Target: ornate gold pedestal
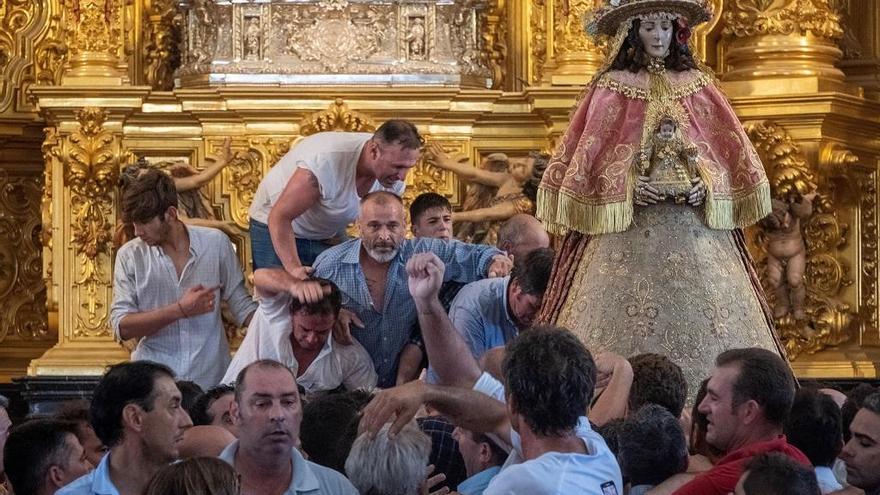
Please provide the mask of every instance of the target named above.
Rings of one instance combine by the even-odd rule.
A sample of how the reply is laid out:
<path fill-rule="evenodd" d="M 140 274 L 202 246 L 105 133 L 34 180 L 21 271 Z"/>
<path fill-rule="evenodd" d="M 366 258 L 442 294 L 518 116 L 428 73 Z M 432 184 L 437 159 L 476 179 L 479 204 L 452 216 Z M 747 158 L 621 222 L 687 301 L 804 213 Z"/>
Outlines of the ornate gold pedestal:
<path fill-rule="evenodd" d="M 199 167 L 231 136 L 235 159 L 204 191 L 217 214 L 246 230 L 247 209 L 261 177 L 300 136 L 323 130 L 368 128 L 391 117 L 411 119 L 429 139 L 471 156 L 474 161 L 497 150 L 515 154 L 549 149 L 565 128 L 572 103 L 603 59 L 603 46 L 582 35 L 580 16 L 600 0 L 401 2 L 371 9 L 366 2 L 322 0 L 309 18 L 293 12 L 308 6 L 275 8 L 273 3 L 217 4 L 211 0 L 192 0 L 181 8 L 173 0 L 48 0 L 0 3 L 0 157 L 5 175 L 0 174 L 0 339 L 0 381 L 19 375 L 99 374 L 106 364 L 128 358 L 127 352 L 111 338 L 107 323 L 114 253 L 109 240 L 118 200 L 115 184 L 120 167 L 140 157 L 155 163 L 179 158 Z M 820 193 L 821 205 L 804 230 L 808 245 L 808 322 L 779 321 L 799 375 L 811 377 L 876 377 L 880 353 L 878 317 L 878 167 L 880 163 L 880 111 L 878 74 L 880 15 L 874 2 L 851 0 L 836 8 L 827 0 L 712 0 L 717 15 L 693 36 L 694 49 L 715 69 L 763 157 L 776 190 L 800 186 Z M 277 17 L 297 17 L 297 27 L 320 26 L 378 34 L 374 52 L 350 52 L 345 67 L 318 67 L 333 49 L 306 51 L 303 38 L 278 39 L 286 26 Z M 462 191 L 455 178 L 421 163 L 410 175 L 408 198 L 423 190 L 437 190 L 459 205 Z M 381 72 L 382 57 L 397 61 L 411 76 L 370 83 L 367 74 Z M 244 266 L 251 258 L 246 233 L 234 240 Z M 295 72 L 273 50 L 298 60 L 298 79 L 279 77 Z M 388 23 L 385 31 L 368 30 L 370 16 Z M 760 232 L 752 230 L 755 256 L 761 261 Z M 267 75 L 278 76 L 269 84 L 254 84 Z"/>

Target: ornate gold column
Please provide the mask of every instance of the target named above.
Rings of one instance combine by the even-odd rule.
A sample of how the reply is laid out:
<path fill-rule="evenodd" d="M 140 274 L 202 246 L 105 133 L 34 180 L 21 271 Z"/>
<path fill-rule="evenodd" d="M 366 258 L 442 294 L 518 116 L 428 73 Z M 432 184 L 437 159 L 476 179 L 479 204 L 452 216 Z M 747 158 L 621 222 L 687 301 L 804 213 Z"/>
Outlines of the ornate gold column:
<path fill-rule="evenodd" d="M 723 77 L 724 87 L 730 94 L 739 95 L 807 94 L 825 91 L 843 91 L 844 74 L 836 65 L 843 55 L 837 44 L 843 33 L 840 23 L 840 15 L 831 0 L 736 0 L 726 5 L 723 20 L 725 24 L 722 35 L 727 45 Z"/>
<path fill-rule="evenodd" d="M 47 236 L 44 252 L 44 261 L 50 299 L 57 301 L 59 318 L 58 344 L 28 366 L 28 375 L 69 375 L 100 374 L 106 365 L 126 359 L 128 355 L 113 339 L 108 323 L 108 313 L 112 298 L 112 262 L 111 241 L 115 220 L 115 192 L 121 162 L 130 158 L 123 150 L 120 137 L 121 123 L 118 119 L 110 120 L 110 113 L 98 107 L 85 107 L 74 111 L 74 122 L 59 122 L 60 129 L 50 127 L 43 147 L 46 160 L 46 186 L 43 203 L 54 207 L 44 211 L 44 226 Z"/>
<path fill-rule="evenodd" d="M 530 82 L 551 85 L 585 85 L 604 61 L 604 47 L 596 43 L 584 32 L 583 19 L 585 14 L 606 0 L 531 0 L 530 5 L 531 48 L 532 62 L 530 69 Z"/>
<path fill-rule="evenodd" d="M 66 26 L 66 35 L 70 52 L 69 67 L 63 78 L 63 85 L 94 86 L 98 85 L 111 86 L 118 86 L 126 83 L 128 78 L 122 62 L 123 48 L 125 0 L 63 0 L 63 13 Z"/>

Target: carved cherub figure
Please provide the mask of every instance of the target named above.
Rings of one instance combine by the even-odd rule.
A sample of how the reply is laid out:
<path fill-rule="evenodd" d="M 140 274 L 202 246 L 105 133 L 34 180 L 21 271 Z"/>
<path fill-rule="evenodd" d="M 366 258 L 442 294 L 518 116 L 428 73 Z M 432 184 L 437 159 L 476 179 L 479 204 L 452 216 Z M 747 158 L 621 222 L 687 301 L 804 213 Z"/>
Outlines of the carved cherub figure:
<path fill-rule="evenodd" d="M 639 173 L 640 179 L 645 177 L 655 191 L 659 201 L 673 200 L 676 204 L 684 204 L 698 181 L 697 165 L 698 153 L 696 147 L 687 144 L 680 135 L 676 121 L 671 116 L 665 116 L 660 119 L 654 134 L 649 140 L 647 145 L 640 154 L 639 161 Z"/>
<path fill-rule="evenodd" d="M 810 193 L 792 201 L 772 200 L 772 212 L 760 222 L 767 235 L 767 271 L 768 283 L 776 295 L 775 318 L 781 318 L 791 313 L 796 320 L 806 320 L 804 308 L 806 289 L 804 278 L 806 263 L 806 248 L 801 229 L 801 221 L 810 217 L 812 213 L 812 203 L 817 193 Z"/>

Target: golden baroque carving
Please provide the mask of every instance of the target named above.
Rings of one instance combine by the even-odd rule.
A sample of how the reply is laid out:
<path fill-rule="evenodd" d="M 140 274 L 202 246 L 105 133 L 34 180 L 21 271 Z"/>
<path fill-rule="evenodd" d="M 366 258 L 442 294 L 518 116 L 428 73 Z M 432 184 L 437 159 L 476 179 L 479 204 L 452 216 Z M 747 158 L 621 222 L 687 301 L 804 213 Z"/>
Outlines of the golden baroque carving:
<path fill-rule="evenodd" d="M 531 32 L 530 45 L 530 62 L 531 66 L 530 71 L 531 76 L 530 83 L 534 85 L 540 83 L 543 73 L 546 61 L 547 49 L 546 5 L 546 0 L 532 0 L 530 7 L 530 28 Z"/>
<path fill-rule="evenodd" d="M 103 126 L 109 115 L 104 109 L 87 107 L 75 112 L 80 127 L 68 136 L 63 143 L 61 157 L 64 163 L 64 184 L 70 190 L 71 240 L 76 257 L 79 273 L 73 285 L 77 290 L 80 300 L 75 310 L 74 336 L 96 336 L 109 334 L 106 319 L 109 306 L 109 291 L 105 290 L 110 284 L 109 275 L 104 269 L 111 255 L 113 224 L 113 201 L 119 173 L 120 163 L 131 157 L 122 153 L 118 138 Z"/>
<path fill-rule="evenodd" d="M 0 3 L 0 72 L 5 72 L 10 62 L 17 54 L 16 34 L 24 29 L 34 21 L 37 3 L 30 0 L 5 0 Z"/>
<path fill-rule="evenodd" d="M 64 6 L 68 17 L 66 25 L 67 38 L 70 42 L 70 50 L 72 55 L 77 55 L 84 52 L 93 52 L 116 53 L 121 44 L 120 15 L 122 0 L 64 0 Z"/>
<path fill-rule="evenodd" d="M 774 197 L 784 201 L 812 193 L 819 193 L 813 201 L 813 215 L 804 223 L 803 232 L 807 253 L 807 263 L 805 276 L 807 289 L 806 305 L 807 321 L 799 322 L 788 316 L 777 321 L 777 329 L 789 355 L 793 359 L 802 353 L 814 353 L 827 347 L 837 345 L 850 339 L 849 329 L 853 314 L 849 306 L 838 299 L 843 288 L 851 284 L 846 266 L 839 256 L 839 249 L 845 244 L 848 226 L 841 221 L 828 194 L 824 194 L 818 188 L 807 161 L 797 145 L 783 128 L 770 121 L 745 123 L 745 128 L 759 153 L 767 170 Z M 768 297 L 772 301 L 774 294 L 768 288 L 766 269 L 765 232 L 759 231 L 757 235 L 757 249 L 756 264 Z"/>
<path fill-rule="evenodd" d="M 402 197 L 404 204 L 408 207 L 417 196 L 425 192 L 434 192 L 447 197 L 450 201 L 455 202 L 455 194 L 458 181 L 455 174 L 445 171 L 430 164 L 423 154 L 415 166 L 407 175 L 407 186 Z M 443 150 L 452 156 L 467 154 L 466 145 L 462 142 L 442 142 Z"/>
<path fill-rule="evenodd" d="M 41 221 L 37 212 L 43 186 L 41 179 L 37 176 L 11 176 L 4 170 L 0 169 L 0 342 L 12 335 L 21 340 L 51 340 L 45 309 L 46 290 L 42 277 L 40 238 Z"/>
<path fill-rule="evenodd" d="M 156 90 L 172 90 L 174 85 L 174 72 L 180 63 L 179 47 L 181 38 L 176 0 L 148 0 L 144 7 L 144 35 L 145 41 L 143 47 L 144 73 L 145 81 Z"/>
<path fill-rule="evenodd" d="M 351 111 L 341 98 L 337 98 L 326 110 L 319 111 L 305 117 L 300 124 L 300 131 L 303 136 L 306 136 L 320 132 L 333 131 L 362 132 L 373 132 L 377 127 L 370 117 L 355 111 Z"/>
<path fill-rule="evenodd" d="M 48 85 L 57 85 L 61 83 L 61 78 L 68 53 L 68 48 L 63 36 L 61 27 L 62 17 L 59 13 L 50 16 L 48 34 L 37 43 L 34 58 L 36 69 L 35 79 L 37 84 Z"/>
<path fill-rule="evenodd" d="M 393 18 L 390 13 L 374 6 L 352 3 L 345 0 L 322 0 L 301 10 L 292 10 L 284 13 L 276 12 L 274 20 L 276 25 L 281 26 L 282 34 L 287 41 L 286 50 L 297 55 L 301 60 L 320 62 L 326 71 L 338 73 L 348 69 L 350 64 L 365 61 L 379 50 L 393 23 Z"/>
<path fill-rule="evenodd" d="M 834 40 L 842 38 L 841 17 L 835 0 L 735 0 L 725 6 L 723 35 L 728 36 L 743 37 L 778 34 L 785 35 L 796 34 L 803 35 L 810 33 L 818 37 Z"/>
<path fill-rule="evenodd" d="M 290 150 L 291 142 L 290 138 L 279 138 L 263 137 L 250 139 L 247 151 L 236 152 L 230 163 L 224 170 L 224 182 L 231 186 L 222 193 L 230 198 L 232 220 L 243 229 L 248 229 L 248 210 L 265 171 L 276 164 L 281 157 Z"/>
<path fill-rule="evenodd" d="M 486 61 L 486 66 L 491 70 L 492 89 L 503 89 L 506 81 L 506 62 L 508 50 L 507 40 L 508 26 L 506 11 L 506 0 L 493 0 L 489 9 L 481 15 L 483 44 Z"/>
<path fill-rule="evenodd" d="M 40 207 L 42 229 L 41 227 L 40 239 L 43 250 L 43 279 L 46 287 L 50 287 L 52 283 L 53 271 L 52 255 L 53 247 L 52 235 L 54 223 L 53 218 L 54 211 L 53 200 L 53 176 L 52 169 L 54 160 L 60 158 L 59 137 L 56 127 L 48 127 L 44 129 L 45 137 L 41 147 L 44 164 L 44 184 Z M 47 294 L 46 306 L 48 311 L 57 311 L 57 300 Z"/>
<path fill-rule="evenodd" d="M 604 0 L 558 0 L 554 0 L 554 30 L 555 34 L 554 45 L 557 54 L 561 54 L 577 52 L 589 52 L 603 49 L 604 47 L 596 44 L 584 31 L 583 20 L 586 15 L 597 7 L 597 4 L 604 4 Z"/>
<path fill-rule="evenodd" d="M 878 192 L 878 175 L 876 171 L 872 171 L 859 177 L 858 182 L 861 239 L 860 237 L 861 269 L 861 295 L 859 315 L 862 327 L 861 332 L 876 332 L 880 325 L 878 325 L 878 311 L 877 286 L 879 273 L 878 268 L 878 206 L 877 196 Z"/>

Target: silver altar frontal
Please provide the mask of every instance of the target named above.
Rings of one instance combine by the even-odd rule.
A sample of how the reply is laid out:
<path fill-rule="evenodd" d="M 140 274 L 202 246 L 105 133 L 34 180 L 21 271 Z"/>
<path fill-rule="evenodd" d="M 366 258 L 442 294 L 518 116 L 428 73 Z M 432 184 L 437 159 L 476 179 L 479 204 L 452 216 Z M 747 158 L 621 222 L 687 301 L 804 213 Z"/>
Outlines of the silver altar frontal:
<path fill-rule="evenodd" d="M 236 1 L 190 0 L 182 3 L 184 50 L 178 75 L 181 87 L 192 87 L 234 84 L 295 85 L 426 85 L 483 88 L 492 87 L 491 72 L 485 59 L 480 32 L 480 12 L 487 8 L 485 0 L 428 0 L 424 1 L 382 0 L 298 0 Z"/>

